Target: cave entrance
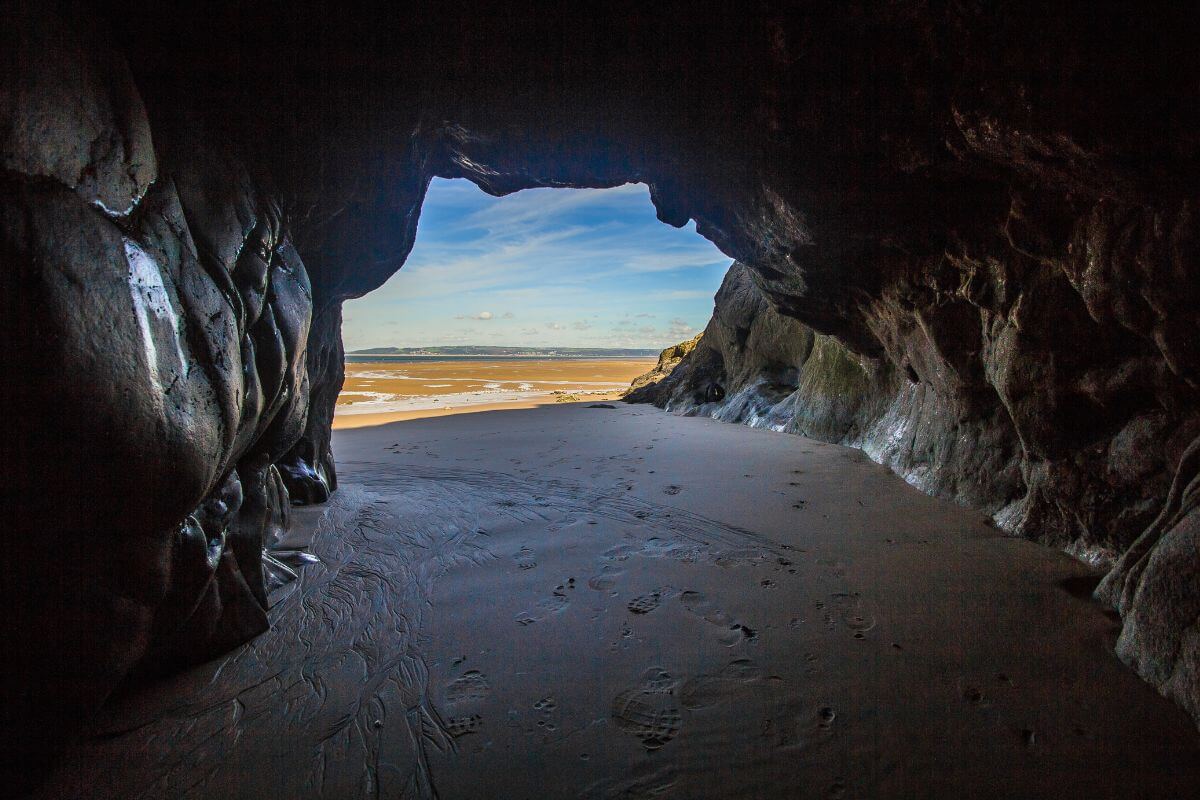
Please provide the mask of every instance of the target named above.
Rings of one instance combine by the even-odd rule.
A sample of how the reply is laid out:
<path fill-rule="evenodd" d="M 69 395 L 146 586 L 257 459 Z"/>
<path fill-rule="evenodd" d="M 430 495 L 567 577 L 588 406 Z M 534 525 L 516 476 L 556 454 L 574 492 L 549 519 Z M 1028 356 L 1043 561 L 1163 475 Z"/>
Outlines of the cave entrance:
<path fill-rule="evenodd" d="M 646 185 L 632 183 L 610 189 L 529 189 L 499 198 L 487 194 L 466 180 L 433 179 L 423 204 L 415 244 L 406 265 L 378 290 L 345 305 L 343 334 L 346 348 L 346 379 L 338 401 L 334 427 L 354 427 L 448 413 L 523 407 L 545 403 L 612 399 L 654 364 L 660 350 L 695 336 L 709 320 L 714 296 L 730 260 L 696 231 L 694 221 L 679 230 L 658 221 Z"/>

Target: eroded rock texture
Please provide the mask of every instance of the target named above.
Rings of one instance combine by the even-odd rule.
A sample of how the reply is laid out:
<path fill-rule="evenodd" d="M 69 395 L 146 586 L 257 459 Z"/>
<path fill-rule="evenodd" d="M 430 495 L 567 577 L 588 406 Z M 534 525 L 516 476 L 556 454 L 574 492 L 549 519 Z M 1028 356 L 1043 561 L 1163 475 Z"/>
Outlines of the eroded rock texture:
<path fill-rule="evenodd" d="M 800 431 L 858 443 L 927 488 L 983 507 L 1008 529 L 1118 567 L 1102 590 L 1128 620 L 1120 654 L 1170 695 L 1196 709 L 1196 580 L 1192 443 L 1200 436 L 1197 249 L 1197 17 L 1191 10 L 1076 3 L 768 2 L 716 5 L 620 2 L 578 9 L 529 2 L 380 4 L 370 8 L 218 3 L 196 7 L 138 2 L 4 4 L 0 106 L 3 142 L 3 321 L 9 379 L 2 392 L 7 502 L 14 512 L 4 591 L 22 676 L 35 706 L 52 693 L 68 718 L 98 701 L 120 676 L 169 639 L 196 658 L 263 625 L 253 531 L 269 529 L 280 494 L 272 463 L 297 499 L 315 503 L 336 485 L 328 426 L 341 377 L 340 303 L 380 286 L 408 257 L 425 188 L 432 176 L 465 177 L 495 195 L 535 186 L 605 186 L 644 181 L 663 222 L 696 227 L 741 265 L 730 276 L 708 335 L 681 370 L 705 381 L 698 399 L 732 418 L 769 417 Z"/>
<path fill-rule="evenodd" d="M 5 379 L 0 384 L 0 416 L 4 421 L 6 543 L 0 589 L 4 611 L 3 749 L 6 789 L 36 777 L 42 759 L 135 668 L 153 670 L 204 660 L 266 629 L 266 582 L 262 555 L 286 516 L 287 496 L 273 465 L 301 434 L 307 409 L 308 380 L 304 357 L 311 312 L 311 287 L 279 206 L 230 154 L 214 149 L 198 119 L 166 118 L 154 130 L 123 58 L 112 47 L 112 34 L 96 16 L 48 16 L 33 5 L 7 5 L 0 44 L 7 62 L 0 101 L 4 162 L 0 194 L 0 336 L 5 342 Z"/>

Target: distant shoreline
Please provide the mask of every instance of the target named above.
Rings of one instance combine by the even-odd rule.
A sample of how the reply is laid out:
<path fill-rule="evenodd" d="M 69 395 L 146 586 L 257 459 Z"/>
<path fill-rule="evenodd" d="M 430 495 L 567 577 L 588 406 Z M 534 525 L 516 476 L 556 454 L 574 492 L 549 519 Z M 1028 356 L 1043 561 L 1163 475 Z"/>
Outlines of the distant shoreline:
<path fill-rule="evenodd" d="M 651 369 L 657 361 L 644 357 L 601 357 L 578 355 L 543 356 L 521 355 L 415 355 L 347 354 L 345 382 L 338 398 L 333 425 L 335 429 L 369 426 L 388 422 L 477 411 L 528 408 L 549 404 L 606 401 L 621 398 L 633 379 Z"/>
<path fill-rule="evenodd" d="M 653 359 L 656 355 L 584 355 L 558 354 L 554 355 L 540 354 L 397 354 L 365 353 L 345 353 L 344 360 L 348 363 L 394 362 L 415 361 L 429 362 L 444 361 L 642 361 Z"/>

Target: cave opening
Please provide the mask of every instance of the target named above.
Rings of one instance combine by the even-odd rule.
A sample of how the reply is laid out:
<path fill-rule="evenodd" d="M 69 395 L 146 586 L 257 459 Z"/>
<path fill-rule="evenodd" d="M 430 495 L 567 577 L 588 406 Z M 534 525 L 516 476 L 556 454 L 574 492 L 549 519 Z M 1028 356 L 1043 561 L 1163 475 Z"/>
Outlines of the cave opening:
<path fill-rule="evenodd" d="M 381 287 L 343 306 L 342 335 L 348 364 L 333 423 L 336 429 L 458 411 L 528 407 L 542 403 L 616 400 L 625 393 L 634 379 L 652 370 L 661 351 L 697 337 L 712 313 L 712 299 L 728 269 L 729 259 L 695 231 L 694 221 L 678 229 L 658 220 L 645 185 L 631 183 L 608 189 L 534 188 L 495 198 L 467 181 L 434 178 L 424 196 L 413 248 L 404 265 Z"/>

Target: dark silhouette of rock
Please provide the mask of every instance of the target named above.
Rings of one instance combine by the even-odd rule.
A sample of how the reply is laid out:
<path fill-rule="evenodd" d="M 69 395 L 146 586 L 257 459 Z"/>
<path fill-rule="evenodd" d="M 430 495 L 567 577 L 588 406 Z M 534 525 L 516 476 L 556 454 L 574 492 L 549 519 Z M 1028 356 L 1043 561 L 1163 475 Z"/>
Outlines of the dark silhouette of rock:
<path fill-rule="evenodd" d="M 0 587 L 4 609 L 3 724 L 0 728 L 7 788 L 36 779 L 42 763 L 132 669 L 154 670 L 205 660 L 267 629 L 267 599 L 261 553 L 286 514 L 287 497 L 273 465 L 300 435 L 307 412 L 308 375 L 303 362 L 312 304 L 309 281 L 277 201 L 254 181 L 241 163 L 218 147 L 197 118 L 168 118 L 153 129 L 111 30 L 93 15 L 47 13 L 42 7 L 17 3 L 6 7 L 1 46 L 16 57 L 6 61 L 2 98 L 5 166 L 0 197 L 0 334 L 5 342 L 5 379 L 0 394 L 0 417 L 6 420 L 3 459 L 13 468 L 3 496 L 11 514 Z"/>
<path fill-rule="evenodd" d="M 662 222 L 696 228 L 736 261 L 701 344 L 653 392 L 662 404 L 858 444 L 926 489 L 982 507 L 1004 528 L 1117 569 L 1099 590 L 1126 618 L 1120 656 L 1194 713 L 1199 702 L 1194 489 L 1200 433 L 1200 282 L 1197 278 L 1198 17 L 1186 6 L 1129 11 L 1114 4 L 871 3 L 615 4 L 559 12 L 522 0 L 491 10 L 473 2 L 378 4 L 361 13 L 319 5 L 95 3 L 19 1 L 5 5 L 1 27 L 0 326 L 6 357 L 0 408 L 9 525 L 4 570 L 4 752 L 29 767 L 137 665 L 199 659 L 265 626 L 261 550 L 283 498 L 276 473 L 298 501 L 320 502 L 337 486 L 328 430 L 342 375 L 341 302 L 380 287 L 411 251 L 424 190 L 433 176 L 462 177 L 497 195 L 537 186 L 603 187 L 645 181 Z"/>

